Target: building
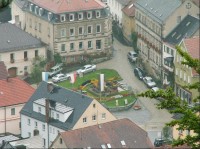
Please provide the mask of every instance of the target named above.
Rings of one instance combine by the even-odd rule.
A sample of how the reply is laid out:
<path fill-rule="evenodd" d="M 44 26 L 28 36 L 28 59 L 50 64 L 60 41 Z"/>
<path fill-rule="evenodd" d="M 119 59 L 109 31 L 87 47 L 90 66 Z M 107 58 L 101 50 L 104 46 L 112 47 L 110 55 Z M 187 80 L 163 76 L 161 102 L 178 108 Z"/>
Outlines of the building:
<path fill-rule="evenodd" d="M 7 134 L 5 133 L 10 133 L 19 135 L 20 133 L 21 128 L 20 119 L 20 111 L 25 104 L 33 93 L 34 92 L 34 88 L 33 88 L 25 82 L 24 81 L 19 79 L 20 78 L 6 78 L 8 79 L 4 79 L 0 80 L 0 123 L 0 134 L 2 133 Z"/>
<path fill-rule="evenodd" d="M 192 68 L 186 65 L 181 64 L 182 60 L 183 62 L 184 60 L 182 56 L 180 56 L 177 52 L 174 64 L 175 66 L 175 91 L 176 95 L 180 97 L 181 99 L 186 101 L 190 107 L 191 106 L 194 104 L 192 100 L 197 97 L 199 96 L 199 91 L 196 89 L 192 89 L 190 90 L 185 88 L 186 85 L 196 83 L 194 82 L 199 82 L 199 74 Z M 200 39 L 199 36 L 194 36 L 196 37 L 189 38 L 185 38 L 180 44 L 181 49 L 189 54 L 192 58 L 197 59 L 199 59 L 199 49 L 200 42 L 199 44 Z"/>
<path fill-rule="evenodd" d="M 190 15 L 187 15 L 180 23 L 180 24 L 175 27 L 167 36 L 163 41 L 163 55 L 162 59 L 163 73 L 163 85 L 167 85 L 174 86 L 174 77 L 171 76 L 174 76 L 174 59 L 176 55 L 176 51 L 175 46 L 180 44 L 181 41 L 185 38 L 189 38 L 195 36 L 199 36 L 200 27 L 199 26 L 199 19 L 194 17 Z"/>
<path fill-rule="evenodd" d="M 163 1 L 157 0 L 138 0 L 140 1 L 136 1 L 135 6 L 136 10 L 135 11 L 135 15 L 136 31 L 138 34 L 138 43 L 137 43 L 139 50 L 139 54 L 148 69 L 150 75 L 152 75 L 158 79 L 162 79 L 162 40 L 177 26 L 186 15 L 190 14 L 190 15 L 195 17 L 199 17 L 199 7 L 189 0 L 161 0 Z"/>
<path fill-rule="evenodd" d="M 28 5 L 28 0 L 13 0 L 12 4 L 11 5 L 12 10 L 11 12 L 12 20 L 13 20 L 15 25 L 19 27 L 23 30 L 27 29 L 26 28 L 25 13 L 26 8 Z"/>
<path fill-rule="evenodd" d="M 114 20 L 118 23 L 121 28 L 122 26 L 122 9 L 128 4 L 130 0 L 107 0 L 107 4 L 110 8 L 110 11 L 112 15 L 113 20 Z"/>
<path fill-rule="evenodd" d="M 35 92 L 21 111 L 21 125 L 22 127 L 21 132 L 21 136 L 24 138 L 34 136 L 39 134 L 43 138 L 45 147 L 49 147 L 54 140 L 60 131 L 61 132 L 86 127 L 111 121 L 116 120 L 116 118 L 106 109 L 97 101 L 92 99 L 91 98 L 77 92 L 72 91 L 58 86 L 53 84 L 42 81 L 39 86 Z"/>
<path fill-rule="evenodd" d="M 1 2 L 3 1 L 0 1 L 0 23 L 5 23 L 11 20 L 11 9 L 9 5 L 3 8 L 1 8 Z"/>
<path fill-rule="evenodd" d="M 135 0 L 131 0 L 122 10 L 122 31 L 125 38 L 127 40 L 132 43 L 132 33 L 135 32 L 135 6 L 134 7 Z"/>
<path fill-rule="evenodd" d="M 12 24 L 8 23 L 4 23 L 0 24 L 0 34 L 1 32 L 0 41 L 0 61 L 4 61 L 4 63 L 6 66 L 8 70 L 9 75 L 12 76 L 20 75 L 21 76 L 31 72 L 32 63 L 34 59 L 38 57 L 42 57 L 45 59 L 47 58 L 46 45 L 39 40 L 40 39 L 35 38 L 29 34 Z"/>
<path fill-rule="evenodd" d="M 128 119 L 119 119 L 121 120 L 117 120 L 101 124 L 73 130 L 62 132 L 59 133 L 55 140 L 50 147 L 51 148 L 138 148 L 153 148 L 153 146 L 150 140 L 146 131 L 142 129 L 130 120 Z"/>
<path fill-rule="evenodd" d="M 109 55 L 111 54 L 112 44 L 112 25 L 111 16 L 108 7 L 103 3 L 98 0 L 50 0 L 52 1 L 46 0 L 29 0 L 24 11 L 25 13 L 25 31 L 40 39 L 45 43 L 49 45 L 48 47 L 51 51 L 52 58 L 55 53 L 59 53 L 61 55 L 63 62 L 70 63 L 81 62 L 88 58 L 88 55 L 94 55 L 103 53 Z M 15 1 L 15 6 L 17 1 Z"/>

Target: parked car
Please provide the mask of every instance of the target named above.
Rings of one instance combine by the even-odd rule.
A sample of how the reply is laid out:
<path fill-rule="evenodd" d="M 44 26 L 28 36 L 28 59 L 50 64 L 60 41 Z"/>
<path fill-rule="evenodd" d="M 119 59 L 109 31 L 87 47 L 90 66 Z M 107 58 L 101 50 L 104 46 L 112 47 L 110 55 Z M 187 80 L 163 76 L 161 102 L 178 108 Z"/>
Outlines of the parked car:
<path fill-rule="evenodd" d="M 159 88 L 155 86 L 155 87 L 152 88 L 152 90 L 156 92 L 157 90 L 158 92 Z"/>
<path fill-rule="evenodd" d="M 172 141 L 169 137 L 169 139 L 160 138 L 156 138 L 154 142 L 154 146 L 157 147 L 158 147 L 165 145 L 173 143 L 172 142 Z"/>
<path fill-rule="evenodd" d="M 61 63 L 59 64 L 58 64 L 50 69 L 49 76 L 50 77 L 52 77 L 61 72 L 63 68 L 62 69 L 63 64 Z"/>
<path fill-rule="evenodd" d="M 70 74 L 65 74 L 67 75 L 63 74 L 57 74 L 56 76 L 52 77 L 52 82 L 57 83 L 55 82 L 60 82 L 66 80 L 70 78 Z"/>
<path fill-rule="evenodd" d="M 127 55 L 128 59 L 132 62 L 136 62 L 138 55 L 135 51 L 129 51 Z"/>
<path fill-rule="evenodd" d="M 144 77 L 143 79 L 144 83 L 148 86 L 146 87 L 152 88 L 156 86 L 156 84 L 151 77 Z"/>
<path fill-rule="evenodd" d="M 135 76 L 141 80 L 143 79 L 145 75 L 144 71 L 140 68 L 138 67 L 139 68 L 135 68 L 134 71 Z"/>
<path fill-rule="evenodd" d="M 82 68 L 77 70 L 77 74 L 80 75 L 82 73 L 83 74 L 87 74 L 85 73 L 91 72 L 96 70 L 96 65 L 91 65 L 89 64 L 82 67 Z"/>

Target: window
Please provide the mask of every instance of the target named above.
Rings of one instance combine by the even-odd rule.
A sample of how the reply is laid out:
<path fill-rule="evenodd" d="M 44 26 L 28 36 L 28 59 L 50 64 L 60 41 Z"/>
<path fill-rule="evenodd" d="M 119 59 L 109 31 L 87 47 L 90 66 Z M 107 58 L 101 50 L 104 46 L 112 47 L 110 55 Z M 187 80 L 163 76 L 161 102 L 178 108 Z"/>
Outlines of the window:
<path fill-rule="evenodd" d="M 61 44 L 61 51 L 65 51 L 66 47 L 65 49 L 65 44 Z"/>
<path fill-rule="evenodd" d="M 87 118 L 85 118 L 87 117 L 83 118 L 83 123 L 87 123 Z"/>
<path fill-rule="evenodd" d="M 93 121 L 96 121 L 96 115 L 93 115 L 92 118 Z"/>
<path fill-rule="evenodd" d="M 74 14 L 70 14 L 69 17 L 69 19 L 70 21 L 74 21 Z"/>
<path fill-rule="evenodd" d="M 27 122 L 30 127 L 31 124 L 30 119 L 28 119 Z"/>
<path fill-rule="evenodd" d="M 41 32 L 41 23 L 39 23 L 39 32 Z"/>
<path fill-rule="evenodd" d="M 35 50 L 35 57 L 38 57 L 38 50 Z"/>
<path fill-rule="evenodd" d="M 10 56 L 10 60 L 14 62 L 14 53 L 11 53 Z"/>
<path fill-rule="evenodd" d="M 11 115 L 15 115 L 15 108 L 11 108 Z"/>
<path fill-rule="evenodd" d="M 83 19 L 83 13 L 79 13 L 78 15 L 78 19 L 81 20 Z"/>
<path fill-rule="evenodd" d="M 21 129 L 21 122 L 19 122 L 19 129 Z"/>
<path fill-rule="evenodd" d="M 90 19 L 92 18 L 92 12 L 88 12 L 87 14 L 87 18 Z"/>
<path fill-rule="evenodd" d="M 102 119 L 106 119 L 106 113 L 102 113 Z"/>
<path fill-rule="evenodd" d="M 50 28 L 48 26 L 48 37 L 50 37 Z"/>
<path fill-rule="evenodd" d="M 100 11 L 96 11 L 96 18 L 99 18 L 100 16 Z"/>
<path fill-rule="evenodd" d="M 75 33 L 74 32 L 75 29 L 74 28 L 70 28 L 70 36 L 74 36 Z"/>
<path fill-rule="evenodd" d="M 93 108 L 97 107 L 96 106 L 96 104 L 93 104 Z"/>
<path fill-rule="evenodd" d="M 38 107 L 38 112 L 41 113 L 41 107 Z"/>
<path fill-rule="evenodd" d="M 28 137 L 31 137 L 31 133 L 29 131 L 28 133 Z"/>
<path fill-rule="evenodd" d="M 51 134 L 52 132 L 52 127 L 49 127 L 50 131 Z"/>
<path fill-rule="evenodd" d="M 66 30 L 67 29 L 63 28 L 61 30 L 61 37 L 66 37 Z"/>
<path fill-rule="evenodd" d="M 60 138 L 60 144 L 62 144 L 62 138 Z"/>
<path fill-rule="evenodd" d="M 32 27 L 32 19 L 29 19 L 29 25 L 31 29 Z"/>
<path fill-rule="evenodd" d="M 88 26 L 88 34 L 91 34 L 92 32 L 92 26 Z"/>
<path fill-rule="evenodd" d="M 24 60 L 27 59 L 28 55 L 27 56 L 27 51 L 24 51 Z"/>
<path fill-rule="evenodd" d="M 83 48 L 83 42 L 79 42 L 79 50 L 82 50 Z"/>
<path fill-rule="evenodd" d="M 60 120 L 59 119 L 59 114 L 57 113 L 56 115 L 56 119 Z"/>
<path fill-rule="evenodd" d="M 35 122 L 35 127 L 36 129 L 38 125 L 36 121 Z"/>
<path fill-rule="evenodd" d="M 99 33 L 101 32 L 101 25 L 97 25 L 96 28 L 96 32 Z"/>
<path fill-rule="evenodd" d="M 101 49 L 101 40 L 96 40 L 96 49 Z"/>
<path fill-rule="evenodd" d="M 38 6 L 35 6 L 35 14 L 38 14 Z"/>
<path fill-rule="evenodd" d="M 61 15 L 60 18 L 61 22 L 64 22 L 65 20 L 65 15 Z"/>
<path fill-rule="evenodd" d="M 83 35 L 83 27 L 79 27 L 79 35 Z"/>
<path fill-rule="evenodd" d="M 42 16 L 43 14 L 43 8 L 40 8 L 39 11 L 39 15 Z"/>
<path fill-rule="evenodd" d="M 53 15 L 50 11 L 48 14 L 48 20 L 50 21 L 52 19 Z"/>
<path fill-rule="evenodd" d="M 35 21 L 35 30 L 37 30 L 37 21 Z"/>
<path fill-rule="evenodd" d="M 70 50 L 73 51 L 74 49 L 74 43 L 70 43 Z"/>
<path fill-rule="evenodd" d="M 188 83 L 191 83 L 191 79 L 189 75 L 188 78 Z"/>
<path fill-rule="evenodd" d="M 45 131 L 45 124 L 42 125 L 42 130 Z"/>
<path fill-rule="evenodd" d="M 190 135 L 190 130 L 186 130 L 186 135 Z"/>
<path fill-rule="evenodd" d="M 43 144 L 44 148 L 46 144 L 46 139 L 44 137 L 43 139 Z"/>
<path fill-rule="evenodd" d="M 52 110 L 52 118 L 54 118 L 54 112 Z"/>
<path fill-rule="evenodd" d="M 33 4 L 30 4 L 29 9 L 32 13 Z"/>
<path fill-rule="evenodd" d="M 92 41 L 88 41 L 88 49 L 91 49 L 92 47 Z"/>

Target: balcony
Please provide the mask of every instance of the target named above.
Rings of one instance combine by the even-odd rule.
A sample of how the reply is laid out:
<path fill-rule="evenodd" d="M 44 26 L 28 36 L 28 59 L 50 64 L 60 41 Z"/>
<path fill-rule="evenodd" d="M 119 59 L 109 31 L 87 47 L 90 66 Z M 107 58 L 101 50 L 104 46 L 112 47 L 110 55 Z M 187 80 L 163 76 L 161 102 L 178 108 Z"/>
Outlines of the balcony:
<path fill-rule="evenodd" d="M 24 61 L 28 61 L 28 57 L 26 57 L 25 56 Z"/>
<path fill-rule="evenodd" d="M 14 63 L 15 61 L 16 60 L 12 59 L 11 58 L 10 63 Z"/>

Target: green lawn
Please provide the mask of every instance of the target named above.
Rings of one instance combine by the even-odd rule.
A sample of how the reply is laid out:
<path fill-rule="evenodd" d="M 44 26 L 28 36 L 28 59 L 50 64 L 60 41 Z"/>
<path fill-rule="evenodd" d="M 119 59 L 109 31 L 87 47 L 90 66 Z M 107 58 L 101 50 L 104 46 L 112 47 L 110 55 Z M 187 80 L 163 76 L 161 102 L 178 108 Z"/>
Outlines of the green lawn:
<path fill-rule="evenodd" d="M 123 100 L 127 99 L 128 100 L 128 104 L 129 104 L 135 101 L 137 99 L 133 96 L 127 96 L 125 97 L 120 98 L 116 99 L 115 99 L 108 101 L 102 101 L 102 104 L 103 102 L 106 106 L 111 107 L 116 107 L 116 100 L 118 100 L 118 106 L 125 106 L 125 101 Z"/>
<path fill-rule="evenodd" d="M 58 85 L 64 87 L 64 88 L 75 89 L 79 89 L 80 85 L 84 82 L 88 80 L 95 79 L 99 79 L 99 74 L 102 73 L 104 74 L 105 80 L 109 79 L 113 77 L 115 77 L 119 78 L 120 81 L 121 79 L 121 78 L 118 73 L 118 72 L 112 69 L 100 69 L 102 70 L 98 70 L 90 73 L 85 74 L 81 79 L 78 75 L 74 84 L 71 84 L 69 80 L 68 80 L 58 83 Z"/>

